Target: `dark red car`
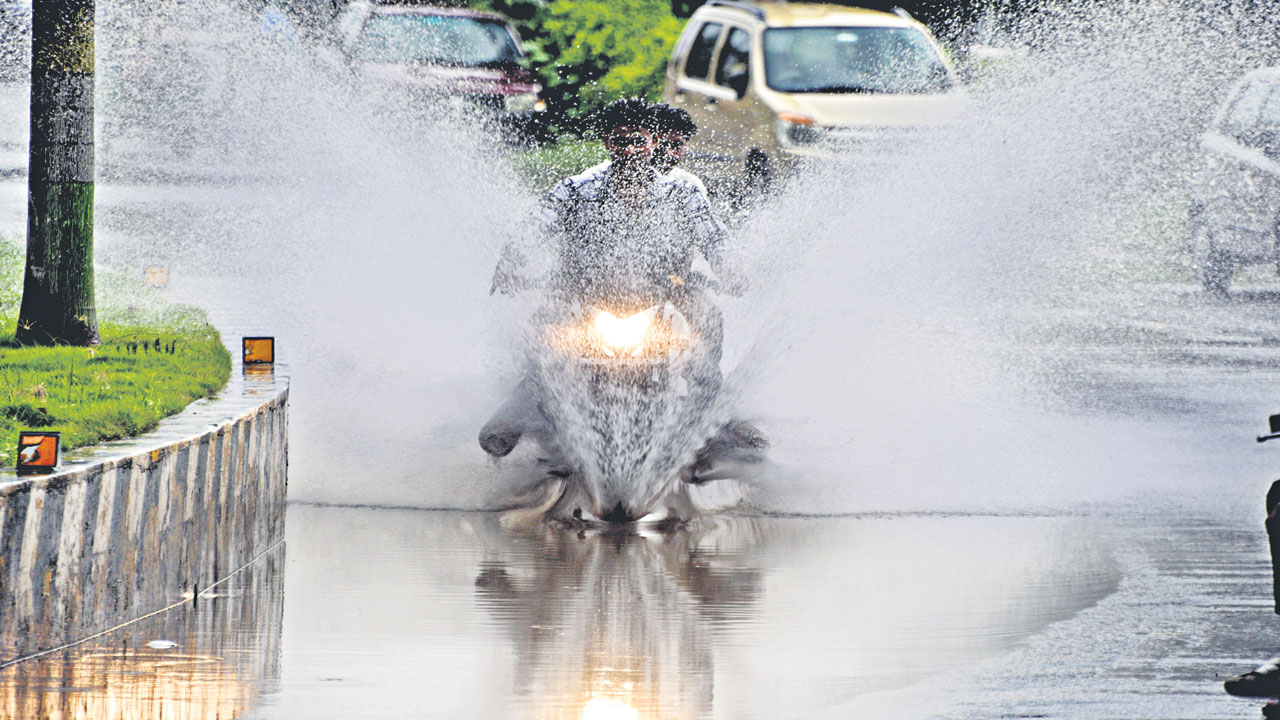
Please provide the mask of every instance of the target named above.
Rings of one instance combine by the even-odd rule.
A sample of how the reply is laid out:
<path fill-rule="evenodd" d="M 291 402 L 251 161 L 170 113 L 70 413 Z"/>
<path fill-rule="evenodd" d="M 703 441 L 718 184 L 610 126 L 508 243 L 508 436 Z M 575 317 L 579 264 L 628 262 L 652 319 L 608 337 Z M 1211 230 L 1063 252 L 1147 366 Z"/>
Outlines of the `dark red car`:
<path fill-rule="evenodd" d="M 538 97 L 542 87 L 524 64 L 525 56 L 518 36 L 507 20 L 499 15 L 466 9 L 415 4 L 380 4 L 357 2 L 350 4 L 335 21 L 335 29 L 343 54 L 363 80 L 427 99 L 432 104 L 446 103 L 450 106 L 479 113 L 487 119 L 496 120 L 503 129 L 524 136 L 532 133 L 546 104 Z"/>

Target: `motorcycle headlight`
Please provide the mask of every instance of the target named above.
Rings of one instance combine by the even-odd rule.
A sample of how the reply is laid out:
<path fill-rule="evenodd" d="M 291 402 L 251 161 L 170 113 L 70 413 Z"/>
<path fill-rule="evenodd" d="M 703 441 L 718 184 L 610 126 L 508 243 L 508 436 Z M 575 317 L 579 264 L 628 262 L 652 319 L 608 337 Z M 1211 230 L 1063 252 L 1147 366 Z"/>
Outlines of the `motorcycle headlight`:
<path fill-rule="evenodd" d="M 532 112 L 536 110 L 537 106 L 541 104 L 536 93 L 523 93 L 505 96 L 504 105 L 505 111 L 511 113 L 517 113 Z"/>
<path fill-rule="evenodd" d="M 647 332 L 654 322 L 659 308 L 654 307 L 626 318 L 620 318 L 607 311 L 601 311 L 595 316 L 592 325 L 606 353 L 612 356 L 621 353 L 636 355 L 642 350 Z"/>
<path fill-rule="evenodd" d="M 812 145 L 821 140 L 823 133 L 822 129 L 817 126 L 813 118 L 796 113 L 784 112 L 779 114 L 777 122 L 777 135 L 779 143 L 785 146 Z"/>

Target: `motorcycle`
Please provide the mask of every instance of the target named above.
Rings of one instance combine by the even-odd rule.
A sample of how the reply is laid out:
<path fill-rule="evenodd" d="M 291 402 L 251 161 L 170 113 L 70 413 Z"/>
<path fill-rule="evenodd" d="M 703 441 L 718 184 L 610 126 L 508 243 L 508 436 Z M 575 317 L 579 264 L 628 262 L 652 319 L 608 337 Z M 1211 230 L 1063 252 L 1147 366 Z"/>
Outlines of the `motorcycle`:
<path fill-rule="evenodd" d="M 521 431 L 541 445 L 541 461 L 548 484 L 538 511 L 558 520 L 587 523 L 677 522 L 740 502 L 742 468 L 760 462 L 768 441 L 747 423 L 729 423 L 719 379 L 718 354 L 710 346 L 719 341 L 685 314 L 692 301 L 716 287 L 702 276 L 670 277 L 664 285 L 576 297 L 556 296 L 535 316 L 529 373 L 508 416 L 522 416 Z M 492 453 L 482 430 L 481 444 Z"/>

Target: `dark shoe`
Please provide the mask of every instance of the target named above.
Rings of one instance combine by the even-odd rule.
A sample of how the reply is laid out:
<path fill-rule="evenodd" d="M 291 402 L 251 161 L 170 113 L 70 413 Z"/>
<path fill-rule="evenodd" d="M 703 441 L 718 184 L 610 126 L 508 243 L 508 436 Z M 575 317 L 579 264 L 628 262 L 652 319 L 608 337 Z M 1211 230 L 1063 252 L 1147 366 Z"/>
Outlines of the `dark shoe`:
<path fill-rule="evenodd" d="M 547 476 L 564 479 L 569 477 L 574 474 L 574 468 L 565 461 L 551 458 L 544 458 L 540 457 L 536 460 L 543 468 Z"/>
<path fill-rule="evenodd" d="M 725 426 L 721 432 L 726 435 L 733 446 L 761 450 L 769 448 L 769 441 L 763 433 L 751 423 L 744 421 L 734 421 Z"/>
<path fill-rule="evenodd" d="M 1254 670 L 1228 680 L 1224 682 L 1224 689 L 1228 694 L 1241 697 L 1264 697 L 1271 698 L 1280 697 L 1280 663 L 1280 658 L 1274 658 L 1263 665 Z"/>
<path fill-rule="evenodd" d="M 485 452 L 496 458 L 504 457 L 512 452 L 520 440 L 522 433 L 519 428 L 501 419 L 495 419 L 489 421 L 481 430 L 479 436 L 479 444 Z"/>
<path fill-rule="evenodd" d="M 764 459 L 763 451 L 769 447 L 769 441 L 759 429 L 745 421 L 733 421 L 721 427 L 718 433 L 705 444 L 696 455 L 694 464 L 683 474 L 683 481 L 691 484 L 700 485 L 714 478 L 714 471 L 718 464 L 726 463 L 730 466 L 757 463 Z"/>

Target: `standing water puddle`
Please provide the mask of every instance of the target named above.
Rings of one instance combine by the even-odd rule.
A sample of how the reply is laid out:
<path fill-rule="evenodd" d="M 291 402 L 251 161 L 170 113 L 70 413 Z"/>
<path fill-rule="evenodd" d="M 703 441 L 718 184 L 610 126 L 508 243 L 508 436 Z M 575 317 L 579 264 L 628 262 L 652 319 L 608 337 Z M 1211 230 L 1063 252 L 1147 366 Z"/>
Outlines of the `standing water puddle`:
<path fill-rule="evenodd" d="M 503 529 L 496 514 L 366 509 L 295 505 L 289 510 L 287 544 L 200 601 L 70 649 L 0 672 L 0 714 L 12 717 L 122 718 L 399 718 L 792 717 L 831 708 L 864 695 L 896 690 L 1007 651 L 1055 622 L 1072 617 L 1115 591 L 1122 575 L 1106 544 L 1079 518 L 922 515 L 826 518 L 724 517 L 670 534 Z"/>

